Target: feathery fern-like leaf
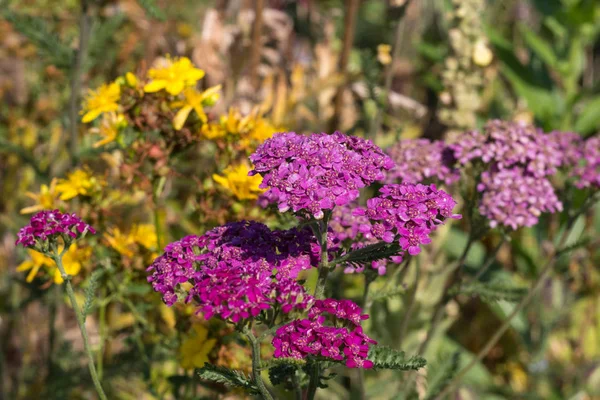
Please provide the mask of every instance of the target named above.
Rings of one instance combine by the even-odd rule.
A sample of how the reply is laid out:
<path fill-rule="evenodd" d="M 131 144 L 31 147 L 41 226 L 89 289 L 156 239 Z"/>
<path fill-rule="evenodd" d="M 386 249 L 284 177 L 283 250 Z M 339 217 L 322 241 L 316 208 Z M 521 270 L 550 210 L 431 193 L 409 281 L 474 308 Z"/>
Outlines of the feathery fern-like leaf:
<path fill-rule="evenodd" d="M 503 300 L 511 302 L 518 302 L 527 292 L 527 288 L 515 286 L 507 282 L 499 281 L 501 282 L 475 282 L 464 284 L 459 288 L 453 289 L 451 293 L 455 294 L 460 293 L 479 297 L 486 301 L 496 301 Z"/>
<path fill-rule="evenodd" d="M 442 361 L 429 370 L 428 387 L 426 396 L 426 400 L 434 399 L 447 385 L 457 373 L 460 360 L 460 353 L 455 351 L 450 358 Z"/>
<path fill-rule="evenodd" d="M 104 272 L 101 270 L 95 270 L 91 275 L 88 284 L 87 288 L 85 290 L 85 300 L 82 309 L 82 313 L 84 321 L 90 313 L 94 302 L 95 294 L 98 284 L 99 279 Z"/>
<path fill-rule="evenodd" d="M 408 371 L 411 370 L 417 370 L 424 367 L 427 363 L 423 357 L 416 355 L 406 359 L 405 352 L 401 351 L 395 350 L 387 346 L 376 346 L 371 347 L 367 358 L 374 363 L 374 369 L 387 369 Z"/>
<path fill-rule="evenodd" d="M 258 393 L 258 389 L 254 383 L 242 372 L 219 366 L 207 363 L 202 368 L 197 371 L 200 378 L 222 384 L 231 387 L 240 387 L 253 394 Z"/>

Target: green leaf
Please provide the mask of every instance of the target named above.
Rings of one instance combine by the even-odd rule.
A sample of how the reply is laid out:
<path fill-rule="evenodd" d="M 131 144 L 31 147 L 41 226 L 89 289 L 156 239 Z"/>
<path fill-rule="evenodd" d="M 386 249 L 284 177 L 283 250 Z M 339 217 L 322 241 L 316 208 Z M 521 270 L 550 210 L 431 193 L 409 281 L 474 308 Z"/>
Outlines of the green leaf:
<path fill-rule="evenodd" d="M 87 288 L 85 290 L 85 300 L 83 305 L 82 310 L 83 319 L 85 320 L 90 313 L 92 308 L 95 296 L 95 292 L 98 286 L 98 282 L 103 273 L 103 270 L 95 270 L 91 275 L 88 284 Z"/>
<path fill-rule="evenodd" d="M 460 288 L 451 289 L 452 294 L 460 293 L 479 297 L 487 301 L 496 301 L 503 300 L 511 302 L 518 302 L 527 292 L 529 288 L 519 287 L 515 286 L 505 281 L 501 281 L 497 282 L 475 282 L 462 284 Z"/>
<path fill-rule="evenodd" d="M 160 21 L 164 21 L 165 20 L 165 16 L 163 12 L 156 4 L 155 0 L 139 0 L 139 3 L 144 10 L 146 11 L 147 15 L 151 17 Z"/>
<path fill-rule="evenodd" d="M 428 382 L 428 388 L 426 397 L 426 400 L 433 399 L 446 387 L 459 370 L 460 353 L 456 352 L 448 359 L 444 360 L 437 364 L 432 368 L 430 368 Z"/>
<path fill-rule="evenodd" d="M 393 243 L 379 242 L 353 251 L 332 262 L 335 264 L 341 263 L 360 264 L 365 264 L 374 261 L 385 259 L 389 257 L 397 255 L 401 252 L 401 248 L 398 243 Z"/>
<path fill-rule="evenodd" d="M 273 385 L 289 385 L 291 381 L 291 376 L 295 375 L 298 365 L 281 363 L 269 368 L 269 379 Z"/>
<path fill-rule="evenodd" d="M 406 360 L 405 352 L 396 350 L 386 346 L 381 346 L 375 345 L 370 348 L 368 356 L 368 359 L 374 363 L 373 369 L 387 369 L 407 371 L 412 370 L 417 370 L 424 367 L 427 363 L 425 359 L 417 355 L 413 356 Z"/>
<path fill-rule="evenodd" d="M 546 64 L 552 68 L 556 68 L 558 62 L 558 58 L 554 52 L 552 45 L 524 24 L 519 24 L 519 29 L 526 43 L 532 51 L 542 59 Z"/>
<path fill-rule="evenodd" d="M 62 69 L 67 70 L 71 67 L 74 54 L 73 50 L 63 43 L 61 41 L 58 36 L 49 30 L 45 21 L 39 18 L 15 13 L 6 9 L 1 13 L 7 21 L 13 25 L 14 29 L 29 39 L 35 45 L 37 49 L 47 57 L 49 62 Z"/>
<path fill-rule="evenodd" d="M 575 131 L 581 134 L 593 133 L 600 130 L 600 96 L 596 96 L 596 97 L 589 101 L 582 110 L 575 124 Z"/>
<path fill-rule="evenodd" d="M 204 367 L 198 370 L 198 375 L 200 378 L 222 384 L 229 387 L 237 387 L 242 388 L 253 394 L 259 393 L 258 389 L 254 383 L 242 372 L 234 370 L 228 368 L 206 363 Z"/>

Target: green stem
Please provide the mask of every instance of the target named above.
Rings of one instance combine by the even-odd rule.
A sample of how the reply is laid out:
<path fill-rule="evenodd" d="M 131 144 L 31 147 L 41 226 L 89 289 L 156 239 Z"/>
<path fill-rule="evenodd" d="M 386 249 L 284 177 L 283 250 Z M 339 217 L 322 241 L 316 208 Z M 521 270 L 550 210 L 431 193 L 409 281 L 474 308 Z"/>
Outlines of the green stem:
<path fill-rule="evenodd" d="M 100 345 L 100 351 L 98 351 L 97 356 L 98 376 L 99 380 L 102 380 L 103 374 L 103 369 L 104 353 L 106 338 L 106 311 L 107 303 L 99 303 L 99 323 Z"/>
<path fill-rule="evenodd" d="M 400 325 L 400 330 L 398 340 L 398 348 L 402 348 L 403 341 L 406 336 L 412 315 L 415 305 L 416 294 L 419 282 L 420 276 L 420 266 L 417 258 L 417 263 L 415 271 L 415 279 L 411 289 L 408 295 L 406 303 L 406 310 L 403 316 L 402 321 Z"/>
<path fill-rule="evenodd" d="M 504 235 L 501 240 L 498 244 L 494 249 L 483 266 L 480 269 L 474 277 L 473 280 L 476 281 L 480 279 L 485 273 L 493 263 L 496 258 L 496 256 L 501 248 L 507 240 L 507 236 Z"/>
<path fill-rule="evenodd" d="M 63 254 L 55 254 L 53 258 L 57 265 L 65 284 L 67 293 L 74 311 L 82 337 L 85 351 L 88 359 L 88 368 L 97 392 L 101 400 L 108 400 L 104 392 L 97 374 L 96 367 L 95 369 L 93 354 L 89 342 L 88 334 L 85 325 L 85 320 L 77 302 L 72 284 L 70 275 L 67 274 L 62 263 L 62 258 Z"/>
<path fill-rule="evenodd" d="M 310 368 L 310 377 L 309 384 L 306 397 L 307 400 L 314 400 L 318 386 L 320 375 L 320 366 L 318 362 L 314 362 Z"/>
<path fill-rule="evenodd" d="M 52 290 L 50 294 L 49 315 L 49 327 L 48 347 L 49 345 L 48 354 L 47 366 L 48 370 L 48 379 L 52 379 L 53 372 L 54 368 L 54 351 L 56 339 L 56 327 L 55 325 L 58 305 L 60 300 L 60 295 L 61 293 L 60 286 L 56 285 Z"/>
<path fill-rule="evenodd" d="M 294 400 L 302 400 L 302 391 L 300 383 L 296 374 L 295 372 L 291 377 L 294 390 Z"/>
<path fill-rule="evenodd" d="M 273 400 L 273 398 L 262 380 L 260 367 L 261 367 L 260 347 L 260 343 L 254 335 L 251 330 L 251 328 L 245 327 L 243 330 L 243 332 L 246 336 L 250 342 L 252 347 L 252 371 L 254 382 L 258 388 L 261 395 L 264 400 Z"/>

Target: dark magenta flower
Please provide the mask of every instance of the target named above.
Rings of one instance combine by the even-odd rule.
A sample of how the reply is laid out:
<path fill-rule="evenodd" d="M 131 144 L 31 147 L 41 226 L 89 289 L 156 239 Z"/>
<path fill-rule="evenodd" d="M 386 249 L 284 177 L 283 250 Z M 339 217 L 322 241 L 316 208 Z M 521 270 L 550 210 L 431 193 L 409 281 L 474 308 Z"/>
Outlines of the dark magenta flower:
<path fill-rule="evenodd" d="M 262 223 L 242 221 L 215 228 L 200 237 L 189 236 L 168 246 L 164 254 L 157 258 L 147 270 L 152 273 L 148 279 L 152 284 L 155 291 L 162 293 L 165 304 L 172 305 L 178 300 L 176 292 L 182 283 L 189 282 L 192 286 L 186 296 L 186 301 L 195 301 L 206 319 L 216 316 L 236 323 L 244 319 L 256 317 L 264 310 L 279 306 L 283 313 L 306 309 L 312 301 L 312 297 L 296 279 L 300 271 L 317 264 L 319 259 L 315 238 L 309 230 L 272 231 Z"/>
<path fill-rule="evenodd" d="M 304 212 L 318 219 L 322 218 L 325 211 L 347 204 L 359 197 L 359 189 L 369 185 L 375 181 L 383 179 L 383 171 L 393 167 L 393 161 L 370 141 L 336 132 L 330 135 L 322 133 L 305 136 L 291 132 L 277 134 L 263 143 L 250 158 L 255 167 L 249 174 L 260 174 L 264 177 L 260 188 L 269 188 L 263 199 L 277 203 L 280 212 L 291 210 L 295 212 Z"/>
<path fill-rule="evenodd" d="M 39 211 L 31 217 L 29 224 L 19 230 L 16 245 L 20 244 L 25 247 L 34 247 L 38 244 L 55 242 L 60 238 L 66 243 L 70 242 L 79 238 L 88 233 L 95 234 L 95 229 L 83 221 L 74 214 L 66 214 L 62 213 L 58 210 L 47 211 Z"/>
<path fill-rule="evenodd" d="M 308 319 L 295 320 L 281 327 L 277 330 L 272 342 L 275 349 L 274 358 L 287 358 L 304 359 L 308 357 L 322 357 L 336 361 L 345 361 L 346 366 L 353 368 L 372 368 L 373 363 L 367 359 L 369 346 L 377 343 L 364 333 L 360 325 L 361 321 L 368 318 L 356 304 L 349 300 L 324 299 L 315 301 L 308 314 Z M 332 325 L 325 325 L 328 321 Z"/>

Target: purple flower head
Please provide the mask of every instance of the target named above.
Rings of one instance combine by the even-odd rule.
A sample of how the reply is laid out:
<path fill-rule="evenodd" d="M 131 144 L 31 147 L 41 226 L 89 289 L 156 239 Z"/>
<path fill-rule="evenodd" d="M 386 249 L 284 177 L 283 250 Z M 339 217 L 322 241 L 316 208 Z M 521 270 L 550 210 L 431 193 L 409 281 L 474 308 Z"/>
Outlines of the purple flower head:
<path fill-rule="evenodd" d="M 29 224 L 22 228 L 18 233 L 18 238 L 15 244 L 20 244 L 25 247 L 35 247 L 38 245 L 48 244 L 52 242 L 56 244 L 59 237 L 66 244 L 78 239 L 88 233 L 95 234 L 95 229 L 83 221 L 74 214 L 64 214 L 57 210 L 50 211 L 41 211 L 32 216 Z"/>
<path fill-rule="evenodd" d="M 570 167 L 575 166 L 579 163 L 583 156 L 582 148 L 584 142 L 582 138 L 579 134 L 572 132 L 553 131 L 547 135 L 555 142 L 555 146 L 560 150 L 561 159 L 560 163 L 561 167 Z"/>
<path fill-rule="evenodd" d="M 454 183 L 460 178 L 460 174 L 458 170 L 449 166 L 447 159 L 446 144 L 442 141 L 434 141 L 432 142 L 427 139 L 410 139 L 399 141 L 387 151 L 396 164 L 396 166 L 386 174 L 386 183 L 422 183 L 427 180 L 448 184 Z"/>
<path fill-rule="evenodd" d="M 487 123 L 482 132 L 473 131 L 463 134 L 451 147 L 454 151 L 454 155 L 458 162 L 463 165 L 471 161 L 479 160 L 497 170 L 519 166 L 523 168 L 528 173 L 536 177 L 543 177 L 555 174 L 558 168 L 563 162 L 563 156 L 559 144 L 553 136 L 544 134 L 539 128 L 517 122 L 509 122 L 498 120 L 492 120 Z"/>
<path fill-rule="evenodd" d="M 315 301 L 308 314 L 308 319 L 295 320 L 281 327 L 277 330 L 272 342 L 275 349 L 274 358 L 289 358 L 304 359 L 308 357 L 323 357 L 335 361 L 345 362 L 346 366 L 353 368 L 372 368 L 373 364 L 367 357 L 370 345 L 377 342 L 365 335 L 360 324 L 362 320 L 368 318 L 356 304 L 349 300 L 324 299 Z M 325 325 L 329 321 L 333 325 Z"/>
<path fill-rule="evenodd" d="M 420 244 L 426 244 L 430 242 L 429 234 L 440 225 L 444 224 L 446 219 L 460 219 L 461 215 L 452 213 L 456 203 L 450 195 L 442 190 L 438 190 L 435 185 L 409 184 L 398 184 L 384 185 L 380 190 L 381 195 L 367 200 L 367 208 L 358 208 L 354 211 L 355 215 L 368 217 L 373 223 L 371 233 L 376 238 L 390 243 L 397 240 L 403 250 L 408 251 L 412 256 L 420 253 Z"/>
<path fill-rule="evenodd" d="M 249 175 L 260 174 L 264 177 L 260 188 L 269 188 L 261 200 L 276 202 L 281 213 L 290 210 L 297 212 L 303 212 L 318 219 L 324 217 L 324 210 L 330 210 L 337 206 L 348 204 L 359 196 L 359 189 L 369 185 L 375 181 L 383 179 L 383 171 L 393 168 L 393 161 L 369 140 L 348 136 L 339 132 L 329 135 L 324 133 L 305 136 L 291 132 L 277 134 L 267 140 L 249 157 L 255 167 Z"/>
<path fill-rule="evenodd" d="M 208 231 L 201 237 L 189 236 L 168 246 L 165 252 L 147 270 L 153 274 L 148 278 L 155 290 L 163 294 L 163 299 L 169 306 L 177 301 L 176 289 L 181 283 L 188 282 L 192 285 L 186 297 L 187 302 L 194 301 L 206 319 L 216 316 L 234 323 L 257 316 L 264 310 L 279 306 L 283 313 L 307 309 L 313 299 L 296 280 L 299 272 L 318 264 L 318 254 L 313 251 L 316 242 L 314 236 L 307 230 L 272 231 L 262 223 L 243 221 L 228 224 Z"/>
<path fill-rule="evenodd" d="M 577 166 L 574 170 L 573 173 L 577 179 L 576 186 L 582 188 L 592 187 L 596 189 L 600 189 L 600 137 L 593 137 L 588 139 L 587 139 L 583 145 L 582 154 L 582 164 Z"/>
<path fill-rule="evenodd" d="M 515 230 L 523 226 L 531 227 L 537 223 L 541 213 L 561 211 L 563 206 L 558 199 L 550 182 L 545 178 L 537 178 L 527 173 L 521 168 L 504 169 L 496 172 L 487 171 L 482 174 L 480 183 L 477 188 L 483 194 L 479 209 L 480 213 L 489 219 L 491 227 L 502 226 L 509 227 Z"/>

